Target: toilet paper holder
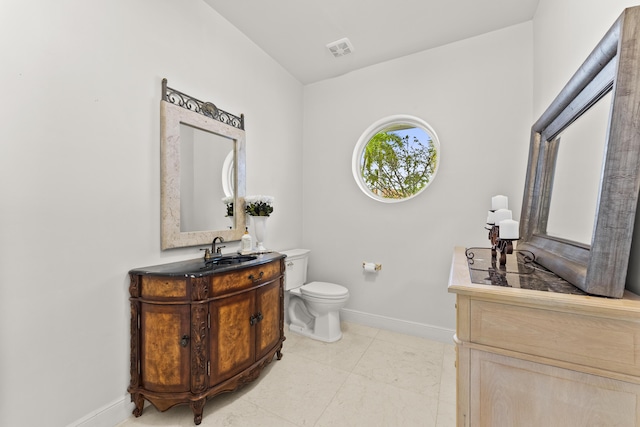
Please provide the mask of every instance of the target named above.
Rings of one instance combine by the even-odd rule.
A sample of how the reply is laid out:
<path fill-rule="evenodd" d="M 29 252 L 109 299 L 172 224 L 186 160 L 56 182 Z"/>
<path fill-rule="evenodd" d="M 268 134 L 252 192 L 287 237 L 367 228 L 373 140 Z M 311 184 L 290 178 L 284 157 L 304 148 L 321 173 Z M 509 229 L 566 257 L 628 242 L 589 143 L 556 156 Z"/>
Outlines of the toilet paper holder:
<path fill-rule="evenodd" d="M 374 271 L 376 272 L 381 270 L 382 268 L 382 264 L 375 263 L 363 262 L 362 265 L 363 269 L 364 269 L 367 271 Z"/>

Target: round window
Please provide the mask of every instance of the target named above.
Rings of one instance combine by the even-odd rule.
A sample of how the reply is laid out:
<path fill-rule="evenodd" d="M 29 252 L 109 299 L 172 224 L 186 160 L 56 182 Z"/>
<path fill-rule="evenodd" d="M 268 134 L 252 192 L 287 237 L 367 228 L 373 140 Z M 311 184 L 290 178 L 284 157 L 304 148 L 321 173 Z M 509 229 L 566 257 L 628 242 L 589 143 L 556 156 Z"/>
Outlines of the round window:
<path fill-rule="evenodd" d="M 391 203 L 407 200 L 416 196 L 426 189 L 434 179 L 438 168 L 440 152 L 439 142 L 434 130 L 424 121 L 416 117 L 405 115 L 395 115 L 380 120 L 370 126 L 360 137 L 354 150 L 352 164 L 353 175 L 358 185 L 367 196 L 379 201 Z"/>

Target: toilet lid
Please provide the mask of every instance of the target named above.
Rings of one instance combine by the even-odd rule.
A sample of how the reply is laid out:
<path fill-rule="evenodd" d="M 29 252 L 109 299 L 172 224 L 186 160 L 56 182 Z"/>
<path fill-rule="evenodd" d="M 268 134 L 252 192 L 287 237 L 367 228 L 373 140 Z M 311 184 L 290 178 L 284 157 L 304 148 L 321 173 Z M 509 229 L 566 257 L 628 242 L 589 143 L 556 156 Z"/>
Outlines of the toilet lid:
<path fill-rule="evenodd" d="M 342 286 L 333 283 L 323 282 L 313 282 L 304 285 L 299 289 L 303 295 L 316 296 L 314 297 L 337 298 L 342 297 L 348 294 L 348 289 Z"/>

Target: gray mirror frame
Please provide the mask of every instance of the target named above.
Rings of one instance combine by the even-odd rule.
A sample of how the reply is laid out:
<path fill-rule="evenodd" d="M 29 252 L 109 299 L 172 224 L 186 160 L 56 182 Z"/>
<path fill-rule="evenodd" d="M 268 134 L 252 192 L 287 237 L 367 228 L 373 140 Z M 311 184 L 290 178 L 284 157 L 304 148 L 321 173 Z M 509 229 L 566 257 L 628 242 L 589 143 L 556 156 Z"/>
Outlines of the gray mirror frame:
<path fill-rule="evenodd" d="M 245 226 L 245 220 L 244 202 L 246 183 L 246 152 L 245 131 L 207 116 L 163 100 L 161 100 L 161 246 L 163 250 L 167 249 L 211 244 L 214 237 L 219 236 L 226 241 L 240 240 L 244 232 Z M 180 123 L 185 124 L 226 137 L 234 141 L 234 182 L 235 193 L 234 208 L 234 228 L 230 229 L 187 232 L 180 232 Z M 224 212 L 224 206 L 220 200 L 220 213 Z"/>
<path fill-rule="evenodd" d="M 640 134 L 637 123 L 640 104 L 640 6 L 625 10 L 583 64 L 532 128 L 525 188 L 522 206 L 520 228 L 521 239 L 516 248 L 533 251 L 537 262 L 584 291 L 591 294 L 619 298 L 623 296 L 628 266 L 640 185 Z M 598 199 L 591 245 L 586 245 L 547 235 L 546 230 L 558 144 L 556 136 L 610 90 L 613 92 Z"/>

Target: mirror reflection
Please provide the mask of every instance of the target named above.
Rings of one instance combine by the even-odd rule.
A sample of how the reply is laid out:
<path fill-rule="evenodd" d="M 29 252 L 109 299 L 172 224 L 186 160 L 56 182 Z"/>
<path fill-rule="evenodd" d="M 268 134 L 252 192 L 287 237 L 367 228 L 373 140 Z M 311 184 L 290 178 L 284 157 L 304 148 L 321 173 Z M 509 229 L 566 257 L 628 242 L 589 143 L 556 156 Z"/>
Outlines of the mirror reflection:
<path fill-rule="evenodd" d="M 221 177 L 223 190 L 225 197 L 232 197 L 235 193 L 235 186 L 234 179 L 235 169 L 234 165 L 235 161 L 234 150 L 231 150 L 226 157 L 223 163 Z"/>
<path fill-rule="evenodd" d="M 592 238 L 603 164 L 603 160 L 609 116 L 612 99 L 612 95 L 610 91 L 579 118 L 558 135 L 558 149 L 553 180 L 547 227 L 547 235 L 590 245 Z"/>
<path fill-rule="evenodd" d="M 180 231 L 185 232 L 223 229 L 228 227 L 229 221 L 226 217 L 226 206 L 221 199 L 226 196 L 223 181 L 223 167 L 229 152 L 233 153 L 234 141 L 218 134 L 209 132 L 181 123 L 180 128 L 180 218 Z"/>

